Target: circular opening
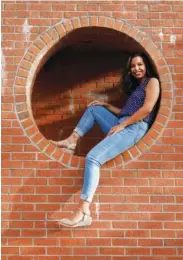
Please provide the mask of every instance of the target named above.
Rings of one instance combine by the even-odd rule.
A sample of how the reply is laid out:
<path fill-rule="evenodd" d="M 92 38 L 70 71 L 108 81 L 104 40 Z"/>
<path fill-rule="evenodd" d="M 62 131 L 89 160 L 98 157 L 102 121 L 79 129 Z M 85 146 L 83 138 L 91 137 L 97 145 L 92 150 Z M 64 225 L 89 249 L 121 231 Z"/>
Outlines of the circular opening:
<path fill-rule="evenodd" d="M 121 107 L 123 106 L 124 99 L 122 94 L 120 82 L 122 73 L 127 60 L 130 54 L 135 51 L 145 51 L 141 45 L 132 38 L 125 34 L 111 29 L 100 27 L 86 27 L 74 30 L 60 40 L 55 49 L 55 54 L 50 57 L 38 73 L 33 87 L 31 101 L 33 116 L 38 127 L 43 136 L 49 140 L 59 140 L 68 137 L 76 125 L 85 110 L 88 103 L 93 100 L 104 100 L 116 106 Z M 90 149 L 104 137 L 97 124 L 80 142 L 77 147 L 76 155 L 81 156 L 85 156 Z M 153 62 L 151 61 L 153 67 Z"/>

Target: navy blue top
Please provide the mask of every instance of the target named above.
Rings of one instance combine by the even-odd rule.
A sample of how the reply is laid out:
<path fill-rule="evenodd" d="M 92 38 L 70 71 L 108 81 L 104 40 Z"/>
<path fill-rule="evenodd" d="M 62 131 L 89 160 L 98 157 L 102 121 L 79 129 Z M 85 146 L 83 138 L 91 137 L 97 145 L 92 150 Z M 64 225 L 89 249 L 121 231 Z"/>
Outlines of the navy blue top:
<path fill-rule="evenodd" d="M 139 84 L 129 97 L 126 102 L 124 106 L 121 110 L 118 116 L 121 117 L 126 116 L 130 116 L 132 115 L 143 106 L 145 100 L 146 92 L 145 88 L 148 83 L 150 80 L 150 78 L 146 78 L 146 79 L 143 83 Z M 149 124 L 151 124 L 154 118 L 155 108 L 154 106 L 154 108 L 150 113 L 148 116 L 146 116 L 143 120 Z"/>

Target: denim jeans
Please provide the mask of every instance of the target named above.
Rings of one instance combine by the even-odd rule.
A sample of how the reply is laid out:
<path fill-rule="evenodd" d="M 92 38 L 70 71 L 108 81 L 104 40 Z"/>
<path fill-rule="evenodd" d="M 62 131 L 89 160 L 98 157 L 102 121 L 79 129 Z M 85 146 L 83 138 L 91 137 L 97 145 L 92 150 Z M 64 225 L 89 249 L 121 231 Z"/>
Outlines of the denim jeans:
<path fill-rule="evenodd" d="M 148 124 L 142 120 L 138 122 L 128 126 L 119 132 L 106 137 L 94 147 L 90 150 L 86 157 L 84 175 L 84 181 L 81 195 L 81 199 L 91 202 L 97 188 L 99 182 L 100 170 L 100 166 L 106 162 L 112 159 L 136 143 L 145 135 L 148 130 Z M 93 126 L 96 122 L 100 127 L 104 134 L 107 134 L 112 127 L 119 124 L 128 118 L 128 116 L 126 116 L 119 118 L 102 106 L 97 105 L 93 106 L 89 106 L 84 113 L 74 131 L 78 133 L 80 136 L 84 136 Z"/>

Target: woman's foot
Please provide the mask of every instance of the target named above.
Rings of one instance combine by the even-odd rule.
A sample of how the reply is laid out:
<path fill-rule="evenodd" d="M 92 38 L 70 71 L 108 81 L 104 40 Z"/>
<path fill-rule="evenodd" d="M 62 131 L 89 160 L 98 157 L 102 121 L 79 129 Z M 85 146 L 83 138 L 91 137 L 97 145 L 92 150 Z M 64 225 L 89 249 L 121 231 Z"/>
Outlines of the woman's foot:
<path fill-rule="evenodd" d="M 66 219 L 62 219 L 58 222 L 59 224 L 60 225 L 68 227 L 76 227 L 87 226 L 91 225 L 92 221 L 92 219 L 90 215 L 90 212 L 84 212 L 83 210 L 79 209 L 77 209 L 73 214 L 71 217 L 71 218 Z"/>
<path fill-rule="evenodd" d="M 75 133 L 70 134 L 72 135 L 67 138 L 63 140 L 56 142 L 57 141 L 52 141 L 57 147 L 61 148 L 65 148 L 71 150 L 74 154 L 74 152 L 76 148 L 77 142 L 80 137 L 77 133 L 73 132 Z"/>
<path fill-rule="evenodd" d="M 75 150 L 76 146 L 76 143 L 71 143 L 68 138 L 57 142 L 53 142 L 60 148 L 66 148 L 71 150 Z"/>

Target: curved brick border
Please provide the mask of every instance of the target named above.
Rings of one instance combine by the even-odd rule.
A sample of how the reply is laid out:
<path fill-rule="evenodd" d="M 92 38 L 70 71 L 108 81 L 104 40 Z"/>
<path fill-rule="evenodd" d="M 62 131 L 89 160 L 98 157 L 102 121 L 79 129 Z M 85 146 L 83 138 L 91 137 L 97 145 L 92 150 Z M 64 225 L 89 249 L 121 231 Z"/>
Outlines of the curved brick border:
<path fill-rule="evenodd" d="M 64 36 L 70 32 L 78 28 L 94 26 L 108 28 L 124 33 L 138 42 L 147 52 L 154 62 L 155 65 L 160 77 L 162 90 L 162 97 L 159 111 L 156 119 L 148 133 L 134 146 L 118 156 L 113 160 L 106 163 L 103 167 L 110 167 L 123 166 L 130 161 L 139 157 L 143 153 L 157 140 L 166 124 L 172 108 L 172 81 L 169 69 L 164 58 L 150 38 L 144 33 L 138 30 L 137 28 L 123 20 L 117 20 L 112 18 L 101 16 L 94 16 L 90 17 L 77 17 L 67 21 L 61 22 L 48 29 L 34 41 L 23 58 L 19 66 L 15 80 L 15 98 L 17 114 L 25 133 L 42 152 L 51 158 L 69 167 L 82 168 L 84 167 L 84 158 L 82 157 L 74 156 L 58 148 L 44 137 L 40 132 L 33 118 L 30 100 L 31 92 L 34 81 L 38 72 L 48 57 L 50 57 L 54 51 L 56 43 Z"/>

